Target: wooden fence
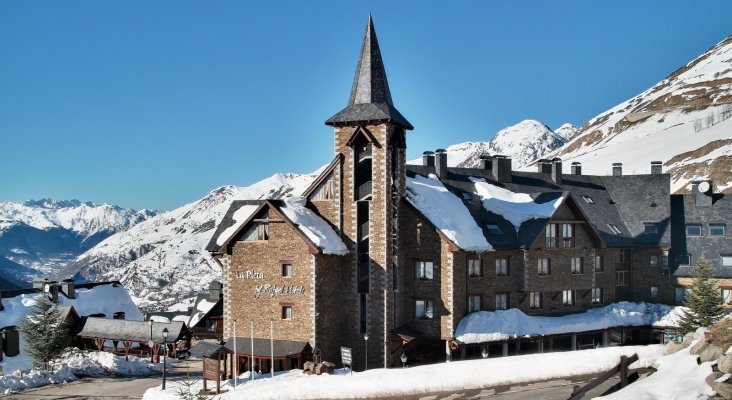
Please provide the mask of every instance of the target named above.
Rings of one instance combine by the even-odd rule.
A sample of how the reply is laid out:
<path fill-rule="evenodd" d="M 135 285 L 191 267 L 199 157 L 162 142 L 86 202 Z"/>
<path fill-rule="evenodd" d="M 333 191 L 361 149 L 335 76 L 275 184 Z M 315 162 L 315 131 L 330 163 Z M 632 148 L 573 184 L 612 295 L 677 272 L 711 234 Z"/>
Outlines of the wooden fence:
<path fill-rule="evenodd" d="M 582 387 L 578 386 L 574 386 L 573 391 L 568 400 L 578 400 L 583 398 L 588 392 L 619 373 L 620 382 L 610 388 L 601 395 L 606 395 L 614 392 L 624 387 L 638 379 L 638 373 L 636 372 L 629 374 L 629 366 L 633 363 L 638 360 L 638 355 L 635 354 L 629 357 L 625 356 L 621 356 L 619 364 L 591 381 Z"/>

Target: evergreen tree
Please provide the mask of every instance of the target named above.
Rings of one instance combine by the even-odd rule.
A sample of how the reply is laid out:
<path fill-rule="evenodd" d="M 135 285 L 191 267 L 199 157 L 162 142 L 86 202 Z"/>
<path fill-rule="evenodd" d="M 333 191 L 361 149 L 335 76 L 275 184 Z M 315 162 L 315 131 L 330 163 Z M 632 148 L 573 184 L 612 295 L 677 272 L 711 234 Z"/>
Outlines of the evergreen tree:
<path fill-rule="evenodd" d="M 682 315 L 679 329 L 682 334 L 695 331 L 698 327 L 706 327 L 710 326 L 719 320 L 722 316 L 721 296 L 719 292 L 711 278 L 710 263 L 702 257 L 694 269 L 693 287 L 689 295 L 684 300 L 684 305 L 690 309 L 683 312 Z"/>
<path fill-rule="evenodd" d="M 45 295 L 40 295 L 36 299 L 31 313 L 21 322 L 20 330 L 26 343 L 25 350 L 33 361 L 35 367 L 49 370 L 50 362 L 61 355 L 65 347 L 70 334 L 68 324 L 63 320 L 63 316 L 57 306 Z"/>

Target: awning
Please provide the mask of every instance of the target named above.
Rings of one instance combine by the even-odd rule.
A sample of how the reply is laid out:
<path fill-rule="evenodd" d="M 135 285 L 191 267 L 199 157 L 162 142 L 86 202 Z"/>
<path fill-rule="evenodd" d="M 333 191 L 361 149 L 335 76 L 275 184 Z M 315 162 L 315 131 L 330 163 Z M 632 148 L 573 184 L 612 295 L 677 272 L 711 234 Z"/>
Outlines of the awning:
<path fill-rule="evenodd" d="M 240 355 L 252 355 L 256 357 L 286 357 L 300 354 L 310 347 L 309 343 L 303 341 L 275 340 L 271 342 L 270 339 L 258 338 L 253 338 L 254 347 L 254 351 L 251 350 L 252 339 L 248 337 L 241 337 L 231 338 L 231 337 L 226 340 L 224 347 L 234 352 L 234 344 L 236 341 L 236 353 Z M 273 353 L 270 351 L 273 346 Z"/>
<path fill-rule="evenodd" d="M 399 336 L 406 342 L 410 341 L 423 336 L 422 332 L 417 329 L 407 325 L 402 325 L 392 330 L 393 333 Z"/>

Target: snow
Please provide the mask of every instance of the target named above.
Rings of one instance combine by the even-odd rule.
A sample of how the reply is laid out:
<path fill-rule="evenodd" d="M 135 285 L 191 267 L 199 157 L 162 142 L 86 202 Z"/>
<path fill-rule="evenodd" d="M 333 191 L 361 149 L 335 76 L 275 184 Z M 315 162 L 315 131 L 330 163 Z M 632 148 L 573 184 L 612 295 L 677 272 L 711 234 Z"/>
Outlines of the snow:
<path fill-rule="evenodd" d="M 107 285 L 99 285 L 89 289 L 80 288 L 76 289 L 76 299 L 68 299 L 63 294 L 59 294 L 59 304 L 74 307 L 80 316 L 85 316 L 98 313 L 104 313 L 109 319 L 117 312 L 124 312 L 127 320 L 143 320 L 143 316 L 134 304 L 124 288 L 119 285 L 109 284 Z M 23 318 L 31 313 L 36 297 L 47 294 L 39 293 L 31 293 L 3 299 L 4 310 L 0 312 L 0 327 L 11 326 L 19 326 Z M 3 370 L 7 374 L 17 370 L 25 371 L 31 369 L 32 363 L 25 353 L 25 343 L 21 332 L 20 339 L 21 350 L 19 355 L 14 357 L 4 357 L 0 364 Z"/>
<path fill-rule="evenodd" d="M 448 238 L 464 251 L 489 251 L 493 249 L 486 239 L 481 229 L 470 214 L 468 210 L 460 199 L 449 191 L 445 187 L 435 175 L 431 174 L 426 178 L 418 174 L 413 178 L 407 177 L 407 200 L 415 207 Z"/>
<path fill-rule="evenodd" d="M 529 316 L 515 308 L 490 312 L 484 311 L 470 313 L 461 320 L 455 332 L 455 338 L 464 343 L 480 343 L 503 340 L 518 337 L 527 337 L 568 333 L 597 330 L 620 326 L 643 326 L 650 325 L 662 327 L 672 327 L 678 324 L 683 307 L 649 303 L 636 303 L 624 301 L 597 308 L 590 309 L 585 312 L 556 317 L 544 316 Z"/>
<path fill-rule="evenodd" d="M 483 201 L 483 206 L 486 210 L 502 216 L 506 220 L 513 224 L 517 232 L 518 232 L 522 223 L 531 219 L 543 218 L 547 218 L 551 217 L 562 202 L 564 198 L 560 197 L 554 201 L 550 201 L 543 203 L 537 203 L 529 194 L 512 192 L 506 189 L 491 184 L 482 178 L 471 177 L 470 179 L 475 185 L 476 191 Z"/>
<path fill-rule="evenodd" d="M 363 372 L 353 372 L 352 376 L 343 370 L 338 370 L 336 375 L 307 376 L 299 370 L 277 373 L 271 379 L 268 374 L 252 381 L 248 379 L 248 373 L 241 376 L 236 389 L 232 390 L 233 380 L 224 382 L 221 389 L 230 391 L 217 397 L 221 399 L 307 399 L 334 398 L 398 397 L 431 392 L 458 391 L 516 384 L 603 372 L 617 365 L 622 354 L 628 356 L 637 353 L 640 359 L 630 367 L 637 368 L 649 366 L 662 355 L 663 345 L 617 347 L 580 351 L 537 354 L 452 362 L 406 368 L 386 369 L 374 369 Z M 164 392 L 158 387 L 150 389 L 144 395 L 143 400 L 177 400 L 179 384 L 174 382 Z M 198 381 L 193 385 L 193 390 L 200 390 L 202 383 Z"/>
<path fill-rule="evenodd" d="M 285 199 L 285 203 L 281 210 L 315 245 L 319 247 L 324 254 L 345 255 L 350 252 L 339 236 L 328 223 L 309 209 L 305 207 L 306 200 L 304 197 L 294 196 Z"/>
<path fill-rule="evenodd" d="M 190 329 L 195 326 L 217 303 L 206 298 L 204 298 L 196 304 L 195 308 L 192 313 L 189 321 L 184 321 Z"/>
<path fill-rule="evenodd" d="M 65 383 L 77 380 L 79 376 L 100 376 L 112 374 L 118 376 L 145 376 L 158 373 L 162 368 L 162 364 L 151 364 L 145 359 L 134 356 L 119 356 L 106 352 L 90 352 L 69 348 L 60 358 L 52 363 L 53 372 L 33 370 L 27 373 L 23 373 L 19 370 L 7 372 L 5 376 L 0 376 L 0 393 L 10 393 L 51 384 Z M 168 363 L 176 362 L 176 360 L 169 359 Z"/>
<path fill-rule="evenodd" d="M 229 227 L 220 234 L 216 242 L 218 246 L 222 246 L 241 226 L 245 222 L 249 219 L 254 212 L 260 207 L 256 205 L 243 205 L 233 213 L 232 218 L 235 222 Z"/>
<path fill-rule="evenodd" d="M 670 355 L 660 357 L 653 366 L 658 370 L 649 376 L 634 383 L 614 393 L 600 398 L 610 400 L 618 399 L 651 400 L 699 399 L 714 396 L 715 392 L 704 380 L 712 373 L 713 362 L 706 362 L 697 365 L 697 356 L 690 355 L 690 346 Z"/>

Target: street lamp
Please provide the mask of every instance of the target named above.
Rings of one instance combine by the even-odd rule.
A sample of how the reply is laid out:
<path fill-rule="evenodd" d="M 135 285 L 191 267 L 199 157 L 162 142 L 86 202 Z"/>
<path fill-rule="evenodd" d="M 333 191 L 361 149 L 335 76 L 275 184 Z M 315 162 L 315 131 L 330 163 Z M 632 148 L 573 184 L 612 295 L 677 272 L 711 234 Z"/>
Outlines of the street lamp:
<path fill-rule="evenodd" d="M 400 359 L 403 365 L 403 368 L 406 368 L 406 365 L 407 357 L 405 353 L 401 353 L 403 354 L 400 357 Z"/>
<path fill-rule="evenodd" d="M 149 348 L 150 358 L 151 364 L 154 360 L 153 359 L 153 344 L 154 346 L 153 337 L 153 326 L 154 322 L 152 318 L 152 316 L 150 320 L 149 318 L 150 334 L 150 341 L 148 342 Z"/>
<path fill-rule="evenodd" d="M 368 368 L 368 340 L 369 338 L 367 332 L 365 335 L 364 333 L 365 347 L 365 372 Z"/>
<path fill-rule="evenodd" d="M 166 377 L 165 372 L 166 372 L 167 350 L 167 345 L 168 329 L 164 328 L 162 332 L 163 337 L 164 341 L 164 347 L 165 351 L 163 361 L 163 379 L 162 390 L 165 390 L 166 386 Z"/>

